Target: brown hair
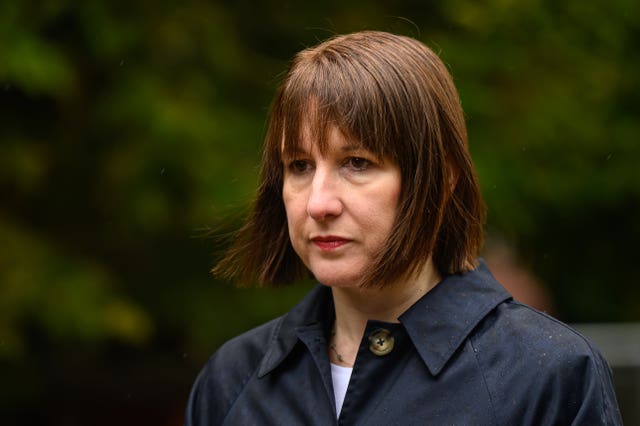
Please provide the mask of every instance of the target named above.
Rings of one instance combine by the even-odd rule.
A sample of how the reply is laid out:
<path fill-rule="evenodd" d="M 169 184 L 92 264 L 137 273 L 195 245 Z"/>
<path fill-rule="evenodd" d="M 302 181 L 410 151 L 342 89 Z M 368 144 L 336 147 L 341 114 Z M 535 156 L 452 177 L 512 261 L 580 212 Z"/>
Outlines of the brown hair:
<path fill-rule="evenodd" d="M 401 168 L 401 191 L 395 223 L 387 243 L 362 278 L 362 286 L 385 285 L 407 277 L 418 271 L 430 257 L 440 275 L 464 272 L 474 268 L 482 244 L 485 209 L 468 149 L 465 121 L 456 89 L 446 67 L 434 52 L 416 39 L 382 32 L 367 31 L 336 37 L 300 52 L 295 56 L 273 102 L 264 145 L 260 185 L 252 213 L 238 233 L 234 244 L 212 272 L 227 278 L 234 277 L 244 284 L 256 282 L 260 285 L 289 284 L 307 272 L 290 243 L 282 194 L 283 178 L 282 153 L 296 150 L 303 118 L 311 124 L 312 134 L 321 151 L 325 148 L 328 124 L 336 124 L 343 133 L 376 155 L 393 159 Z"/>

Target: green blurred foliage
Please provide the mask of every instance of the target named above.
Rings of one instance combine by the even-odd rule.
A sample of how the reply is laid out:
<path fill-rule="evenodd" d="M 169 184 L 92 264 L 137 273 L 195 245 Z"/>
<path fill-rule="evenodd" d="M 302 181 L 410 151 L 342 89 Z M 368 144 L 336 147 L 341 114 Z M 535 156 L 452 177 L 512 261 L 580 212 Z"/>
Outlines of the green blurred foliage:
<path fill-rule="evenodd" d="M 183 395 L 201 363 L 223 340 L 287 310 L 307 290 L 308 284 L 282 290 L 237 289 L 214 280 L 207 271 L 225 246 L 218 237 L 236 229 L 256 188 L 261 144 L 269 102 L 292 54 L 333 34 L 366 29 L 380 29 L 417 37 L 438 51 L 454 75 L 468 120 L 471 147 L 489 209 L 488 235 L 506 239 L 549 286 L 562 319 L 573 321 L 640 320 L 640 292 L 633 268 L 640 230 L 639 62 L 640 6 L 632 0 L 563 1 L 459 0 L 435 2 L 330 1 L 318 3 L 227 1 L 49 1 L 0 2 L 0 375 L 15 378 L 12 390 L 0 397 L 17 405 L 60 384 L 60 377 L 38 384 L 52 360 L 73 359 L 73 368 L 102 369 L 123 377 L 122 366 L 148 366 L 180 372 L 172 391 L 157 400 Z M 66 389 L 77 396 L 91 384 L 82 382 Z M 29 380 L 16 378 L 27 371 Z M 120 364 L 107 368 L 115 357 Z M 69 402 L 59 395 L 60 406 Z"/>

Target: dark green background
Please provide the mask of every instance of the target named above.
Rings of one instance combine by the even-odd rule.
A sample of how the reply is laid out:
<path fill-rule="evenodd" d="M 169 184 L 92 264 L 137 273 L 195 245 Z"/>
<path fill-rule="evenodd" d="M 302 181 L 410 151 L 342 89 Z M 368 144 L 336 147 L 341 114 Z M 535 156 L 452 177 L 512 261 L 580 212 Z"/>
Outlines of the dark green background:
<path fill-rule="evenodd" d="M 292 54 L 331 35 L 365 29 L 379 29 L 414 36 L 438 52 L 450 68 L 459 89 L 468 121 L 471 147 L 489 209 L 487 236 L 508 242 L 519 258 L 550 289 L 559 318 L 572 322 L 640 320 L 640 290 L 636 262 L 640 232 L 639 58 L 640 8 L 637 0 L 549 1 L 498 0 L 302 2 L 262 1 L 1 1 L 0 7 L 0 424 L 180 424 L 184 401 L 193 378 L 210 353 L 227 338 L 285 311 L 307 290 L 304 285 L 284 290 L 239 290 L 213 279 L 208 271 L 224 246 L 217 237 L 237 228 L 256 187 L 261 145 L 269 102 Z"/>

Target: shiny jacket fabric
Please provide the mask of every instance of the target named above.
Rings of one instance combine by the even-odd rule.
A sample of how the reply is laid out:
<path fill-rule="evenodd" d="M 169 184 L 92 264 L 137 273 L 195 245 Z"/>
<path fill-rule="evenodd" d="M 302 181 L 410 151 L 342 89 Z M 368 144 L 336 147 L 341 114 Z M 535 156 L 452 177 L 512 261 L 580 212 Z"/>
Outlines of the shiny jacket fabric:
<path fill-rule="evenodd" d="M 224 344 L 208 361 L 193 386 L 186 413 L 186 426 L 223 425 L 616 425 L 622 424 L 607 363 L 589 341 L 566 325 L 516 301 L 494 279 L 483 263 L 474 272 L 448 276 L 402 315 L 399 323 L 368 322 L 358 353 L 340 417 L 336 418 L 334 395 L 326 343 L 335 316 L 330 288 L 318 286 L 287 314 L 237 337 Z M 381 329 L 388 330 L 394 339 L 393 351 L 381 357 L 371 351 L 369 337 Z"/>

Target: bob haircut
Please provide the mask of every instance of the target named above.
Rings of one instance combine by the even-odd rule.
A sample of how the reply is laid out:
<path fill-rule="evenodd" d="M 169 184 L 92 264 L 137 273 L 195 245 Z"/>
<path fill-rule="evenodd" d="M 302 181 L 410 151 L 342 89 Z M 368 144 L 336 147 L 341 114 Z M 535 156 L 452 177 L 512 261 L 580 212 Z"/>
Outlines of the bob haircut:
<path fill-rule="evenodd" d="M 395 222 L 387 242 L 362 277 L 360 286 L 379 287 L 412 277 L 430 258 L 441 277 L 474 269 L 482 243 L 485 209 L 468 149 L 466 126 L 458 95 L 447 68 L 433 51 L 415 39 L 376 31 L 365 31 L 332 38 L 314 47 L 303 50 L 295 56 L 272 104 L 264 146 L 260 184 L 253 210 L 226 255 L 213 270 L 214 274 L 226 278 L 235 278 L 239 284 L 280 285 L 291 283 L 309 273 L 291 246 L 282 194 L 283 180 L 282 154 L 295 152 L 304 124 L 310 128 L 312 139 L 322 153 L 326 149 L 328 128 L 334 124 L 347 137 L 379 157 L 394 160 L 401 169 L 401 190 Z"/>

